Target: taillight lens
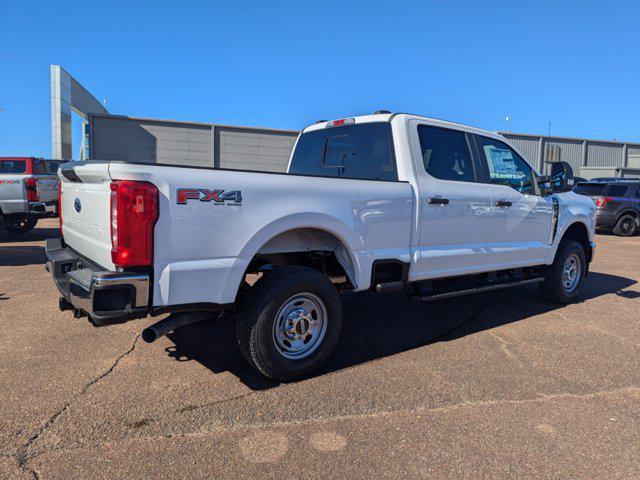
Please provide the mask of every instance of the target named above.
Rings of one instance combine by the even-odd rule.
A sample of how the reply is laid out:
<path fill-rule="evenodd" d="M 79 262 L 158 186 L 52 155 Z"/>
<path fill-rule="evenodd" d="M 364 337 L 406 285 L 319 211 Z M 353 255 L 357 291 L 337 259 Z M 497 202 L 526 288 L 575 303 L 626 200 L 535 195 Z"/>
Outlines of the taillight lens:
<path fill-rule="evenodd" d="M 613 198 L 611 197 L 597 197 L 595 203 L 597 207 L 605 207 L 608 202 L 613 200 Z"/>
<path fill-rule="evenodd" d="M 39 200 L 38 186 L 37 179 L 33 178 L 28 178 L 24 180 L 25 187 L 27 194 L 27 198 L 28 202 L 38 202 Z"/>
<path fill-rule="evenodd" d="M 58 209 L 60 236 L 63 237 L 63 229 L 62 231 L 63 223 L 63 219 L 62 200 L 63 196 L 62 187 L 62 182 L 59 182 L 58 189 Z"/>
<path fill-rule="evenodd" d="M 118 267 L 147 266 L 152 265 L 153 257 L 153 236 L 154 226 L 158 216 L 158 189 L 152 183 L 122 180 L 110 183 L 111 193 L 111 222 L 112 262 Z"/>

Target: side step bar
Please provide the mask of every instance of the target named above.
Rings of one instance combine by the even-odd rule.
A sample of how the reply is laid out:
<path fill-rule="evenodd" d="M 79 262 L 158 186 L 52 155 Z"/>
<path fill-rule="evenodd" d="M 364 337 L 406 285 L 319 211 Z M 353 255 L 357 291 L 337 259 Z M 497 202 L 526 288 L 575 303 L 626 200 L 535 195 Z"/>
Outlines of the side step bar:
<path fill-rule="evenodd" d="M 422 295 L 415 295 L 410 298 L 414 301 L 426 302 L 450 298 L 469 294 L 478 293 L 501 289 L 537 283 L 545 280 L 539 277 L 511 282 L 500 282 L 493 284 L 473 288 L 461 289 L 457 289 L 435 293 Z"/>

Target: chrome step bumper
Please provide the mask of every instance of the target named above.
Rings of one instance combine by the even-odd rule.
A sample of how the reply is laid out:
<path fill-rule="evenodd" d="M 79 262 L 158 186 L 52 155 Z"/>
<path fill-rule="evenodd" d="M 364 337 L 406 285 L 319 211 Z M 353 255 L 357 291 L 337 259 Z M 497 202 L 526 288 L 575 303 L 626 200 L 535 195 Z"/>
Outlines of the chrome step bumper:
<path fill-rule="evenodd" d="M 98 268 L 69 248 L 63 245 L 61 239 L 48 239 L 45 243 L 45 251 L 47 258 L 46 268 L 53 276 L 57 287 L 66 301 L 70 304 L 77 314 L 89 316 L 94 323 L 101 325 L 120 322 L 135 318 L 142 318 L 147 316 L 148 312 L 150 281 L 149 275 L 129 272 L 114 272 L 102 270 Z"/>

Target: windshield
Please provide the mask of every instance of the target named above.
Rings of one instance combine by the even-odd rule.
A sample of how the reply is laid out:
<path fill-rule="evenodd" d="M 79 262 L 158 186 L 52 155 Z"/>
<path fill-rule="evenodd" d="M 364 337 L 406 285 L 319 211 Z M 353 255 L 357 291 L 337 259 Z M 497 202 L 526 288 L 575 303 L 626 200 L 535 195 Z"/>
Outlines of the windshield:
<path fill-rule="evenodd" d="M 5 160 L 0 162 L 0 174 L 22 174 L 26 172 L 26 162 L 23 160 Z"/>
<path fill-rule="evenodd" d="M 602 194 L 607 184 L 591 183 L 579 183 L 574 187 L 573 191 L 578 194 L 589 196 L 598 196 Z"/>

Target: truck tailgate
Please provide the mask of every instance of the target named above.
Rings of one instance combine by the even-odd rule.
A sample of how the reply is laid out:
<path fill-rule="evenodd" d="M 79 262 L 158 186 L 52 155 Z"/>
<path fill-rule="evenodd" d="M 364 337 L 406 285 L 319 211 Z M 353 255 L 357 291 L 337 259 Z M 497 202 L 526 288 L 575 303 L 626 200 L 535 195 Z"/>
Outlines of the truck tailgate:
<path fill-rule="evenodd" d="M 78 253 L 104 268 L 110 270 L 116 270 L 111 258 L 110 217 L 110 186 L 109 163 L 87 163 L 74 166 L 72 162 L 62 165 L 60 176 L 62 184 L 62 206 L 63 236 L 66 244 Z"/>

